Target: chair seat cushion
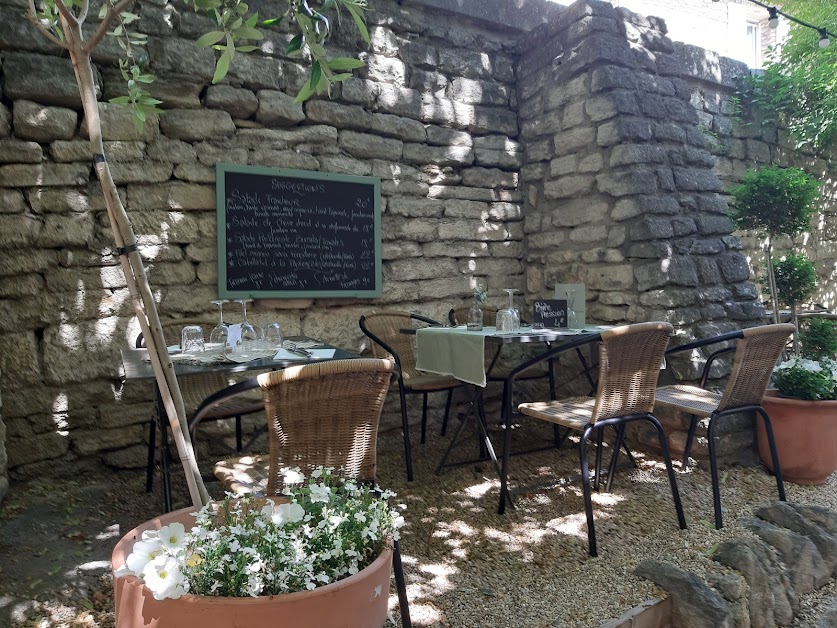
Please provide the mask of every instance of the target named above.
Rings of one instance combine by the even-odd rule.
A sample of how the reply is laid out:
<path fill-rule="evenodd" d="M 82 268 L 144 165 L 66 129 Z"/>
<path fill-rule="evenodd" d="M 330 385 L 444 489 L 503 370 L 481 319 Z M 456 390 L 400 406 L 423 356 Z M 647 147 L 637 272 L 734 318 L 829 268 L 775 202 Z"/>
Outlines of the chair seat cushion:
<path fill-rule="evenodd" d="M 686 385 L 674 385 L 657 388 L 656 393 L 656 405 L 674 408 L 681 411 L 700 416 L 708 417 L 717 409 L 721 398 L 720 394 L 694 386 Z"/>
<path fill-rule="evenodd" d="M 451 376 L 427 374 L 420 373 L 409 377 L 404 380 L 405 385 L 408 389 L 426 391 L 444 390 L 457 387 L 462 385 L 461 381 Z"/>
<path fill-rule="evenodd" d="M 522 414 L 581 431 L 590 423 L 595 402 L 595 398 L 587 397 L 575 397 L 554 401 L 534 402 L 519 404 L 518 409 Z"/>
<path fill-rule="evenodd" d="M 215 475 L 222 483 L 226 490 L 236 495 L 253 494 L 264 495 L 267 489 L 269 468 L 269 455 L 253 455 L 236 457 L 223 460 L 215 464 L 213 471 Z"/>

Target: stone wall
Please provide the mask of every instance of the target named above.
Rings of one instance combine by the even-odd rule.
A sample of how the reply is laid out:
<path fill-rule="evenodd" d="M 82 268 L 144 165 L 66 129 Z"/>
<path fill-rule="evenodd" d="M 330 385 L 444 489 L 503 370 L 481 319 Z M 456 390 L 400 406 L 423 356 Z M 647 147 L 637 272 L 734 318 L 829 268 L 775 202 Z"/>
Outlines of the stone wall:
<path fill-rule="evenodd" d="M 139 239 L 163 318 L 213 317 L 216 291 L 214 166 L 217 161 L 376 176 L 382 178 L 384 295 L 380 300 L 260 300 L 248 313 L 257 324 L 278 319 L 287 335 L 303 333 L 358 350 L 365 345 L 356 323 L 360 314 L 383 308 L 415 310 L 440 319 L 469 294 L 475 277 L 487 280 L 493 304 L 501 304 L 501 288 L 525 289 L 527 311 L 533 298 L 550 296 L 555 283 L 582 281 L 588 285 L 588 319 L 601 322 L 671 319 L 682 340 L 757 322 L 762 311 L 721 193 L 728 161 L 715 170 L 713 127 L 727 120 L 721 101 L 733 84 L 719 78 L 731 63 L 668 41 L 663 23 L 587 0 L 560 11 L 539 0 L 526 0 L 528 22 L 492 21 L 446 0 L 376 0 L 368 20 L 373 45 L 363 55 L 368 65 L 329 99 L 295 105 L 292 97 L 305 79 L 305 67 L 282 54 L 290 34 L 271 28 L 258 53 L 238 56 L 227 80 L 212 87 L 212 56 L 190 42 L 209 27 L 182 4 L 156 0 L 138 4 L 152 68 L 160 79 L 150 87 L 167 109 L 137 136 L 126 112 L 102 102 L 107 157 Z M 12 479 L 105 465 L 143 466 L 151 387 L 120 382 L 118 349 L 132 346 L 138 331 L 112 245 L 103 204 L 91 170 L 79 100 L 69 64 L 23 19 L 21 0 L 0 0 L 0 381 Z M 119 51 L 109 40 L 95 58 L 103 100 L 120 94 L 123 86 L 113 64 Z M 730 129 L 727 160 L 743 145 L 742 163 L 760 150 L 756 139 L 740 140 Z M 333 43 L 351 54 L 362 48 L 349 27 Z M 679 377 L 693 379 L 701 361 L 674 364 Z M 394 398 L 385 410 L 384 427 L 399 425 Z"/>

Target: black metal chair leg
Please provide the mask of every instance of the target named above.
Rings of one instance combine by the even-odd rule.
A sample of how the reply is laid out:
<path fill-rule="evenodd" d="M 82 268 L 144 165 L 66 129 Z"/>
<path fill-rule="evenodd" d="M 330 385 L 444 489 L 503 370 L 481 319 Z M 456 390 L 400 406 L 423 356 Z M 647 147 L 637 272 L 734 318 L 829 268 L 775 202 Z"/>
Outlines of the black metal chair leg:
<path fill-rule="evenodd" d="M 604 430 L 600 428 L 601 429 L 597 429 L 596 440 L 595 470 L 594 485 L 594 490 L 598 492 L 600 488 L 601 469 L 603 442 L 603 436 Z"/>
<path fill-rule="evenodd" d="M 723 523 L 720 496 L 719 476 L 716 455 L 716 449 L 714 436 L 717 422 L 716 423 L 714 414 L 709 420 L 708 431 L 708 440 L 709 456 L 713 494 L 713 501 L 716 529 L 722 529 Z"/>
<path fill-rule="evenodd" d="M 445 437 L 447 428 L 452 400 L 453 389 L 448 389 L 447 397 L 444 416 L 440 434 Z"/>
<path fill-rule="evenodd" d="M 162 504 L 163 512 L 167 513 L 173 510 L 171 492 L 169 464 L 169 453 L 168 432 L 167 425 L 163 424 L 161 416 L 161 437 L 160 441 L 161 455 L 162 487 Z"/>
<path fill-rule="evenodd" d="M 426 442 L 426 434 L 427 416 L 428 396 L 428 392 L 422 392 L 422 413 L 421 432 L 420 443 L 423 444 Z"/>
<path fill-rule="evenodd" d="M 661 451 L 665 462 L 671 490 L 680 529 L 685 529 L 687 527 L 674 471 L 664 430 L 658 419 L 652 415 L 648 415 L 647 420 L 653 424 L 657 430 Z"/>
<path fill-rule="evenodd" d="M 408 481 L 413 481 L 413 468 L 412 464 L 410 440 L 409 429 L 409 424 L 407 414 L 405 393 L 402 386 L 399 384 L 399 390 L 402 419 L 402 429 L 404 441 L 405 459 Z"/>
<path fill-rule="evenodd" d="M 550 395 L 550 400 L 556 400 L 555 383 L 554 366 L 554 362 L 551 358 L 548 362 L 548 369 L 547 373 L 549 385 Z"/>
<path fill-rule="evenodd" d="M 148 455 L 146 475 L 146 493 L 152 492 L 155 472 L 156 446 L 157 422 L 156 416 L 152 415 L 149 422 L 149 434 Z"/>
<path fill-rule="evenodd" d="M 400 541 L 394 541 L 393 562 L 393 568 L 396 584 L 396 589 L 399 601 L 399 607 L 403 628 L 411 628 L 411 622 L 408 599 L 406 589 L 406 584 L 401 557 Z"/>
<path fill-rule="evenodd" d="M 236 444 L 236 451 L 240 453 L 242 450 L 242 440 L 243 442 L 242 433 L 242 420 L 240 414 L 235 417 Z"/>
<path fill-rule="evenodd" d="M 783 479 L 777 450 L 774 438 L 771 422 L 769 416 L 763 408 L 757 408 L 756 410 L 761 416 L 764 422 L 768 442 L 770 449 L 772 462 L 780 501 L 786 501 Z"/>
<path fill-rule="evenodd" d="M 623 441 L 626 424 L 621 424 L 617 429 L 615 425 L 616 431 L 616 440 L 611 461 L 609 465 L 607 479 L 605 487 L 605 492 L 610 494 L 613 479 L 617 466 L 620 449 Z"/>
<path fill-rule="evenodd" d="M 593 557 L 597 557 L 597 553 L 590 482 L 590 475 L 587 457 L 587 441 L 593 426 L 588 425 L 585 429 L 580 440 L 579 449 L 583 492 L 588 532 L 588 546 L 589 554 Z"/>
<path fill-rule="evenodd" d="M 681 465 L 681 471 L 685 471 L 688 467 L 689 455 L 698 423 L 698 417 L 695 415 L 690 415 L 691 419 L 684 451 L 683 459 Z"/>
<path fill-rule="evenodd" d="M 478 422 L 481 421 L 483 426 L 487 426 L 484 402 L 484 396 L 479 393 L 476 410 Z M 479 459 L 486 459 L 489 457 L 485 439 L 478 428 L 477 432 L 477 436 L 479 443 Z M 485 435 L 487 438 L 487 431 Z"/>

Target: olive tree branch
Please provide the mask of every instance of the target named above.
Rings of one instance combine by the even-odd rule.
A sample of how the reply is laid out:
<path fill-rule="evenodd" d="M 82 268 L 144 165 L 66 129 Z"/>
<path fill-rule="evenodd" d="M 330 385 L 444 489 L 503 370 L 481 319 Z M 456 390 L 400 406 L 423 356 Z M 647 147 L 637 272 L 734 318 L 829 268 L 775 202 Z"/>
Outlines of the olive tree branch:
<path fill-rule="evenodd" d="M 79 26 L 80 22 L 70 9 L 64 4 L 63 0 L 54 0 L 54 3 L 59 13 L 64 20 L 70 25 L 75 26 Z"/>
<path fill-rule="evenodd" d="M 120 0 L 115 6 L 109 0 L 105 0 L 107 9 L 107 12 L 96 30 L 88 40 L 84 47 L 85 52 L 90 53 L 106 35 L 109 30 L 113 20 L 117 18 L 125 8 L 136 0 Z"/>
<path fill-rule="evenodd" d="M 27 19 L 33 24 L 42 35 L 56 45 L 66 50 L 70 50 L 70 45 L 66 42 L 61 40 L 46 28 L 37 18 L 37 10 L 35 6 L 34 0 L 29 0 L 29 6 L 26 15 Z"/>

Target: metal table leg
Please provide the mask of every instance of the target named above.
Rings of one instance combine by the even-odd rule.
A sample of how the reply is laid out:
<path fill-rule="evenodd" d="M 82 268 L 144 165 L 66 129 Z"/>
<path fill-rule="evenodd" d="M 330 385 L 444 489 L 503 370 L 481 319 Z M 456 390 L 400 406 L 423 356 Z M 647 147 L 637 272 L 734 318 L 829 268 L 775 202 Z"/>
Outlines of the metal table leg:
<path fill-rule="evenodd" d="M 166 418 L 167 416 L 158 387 L 155 382 L 155 411 L 156 419 L 160 429 L 160 451 L 162 482 L 162 507 L 164 514 L 173 510 L 172 503 L 169 464 L 170 460 L 169 451 L 168 430 Z"/>

